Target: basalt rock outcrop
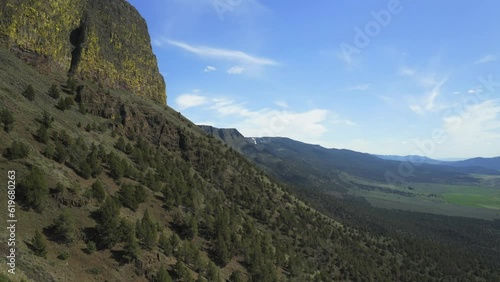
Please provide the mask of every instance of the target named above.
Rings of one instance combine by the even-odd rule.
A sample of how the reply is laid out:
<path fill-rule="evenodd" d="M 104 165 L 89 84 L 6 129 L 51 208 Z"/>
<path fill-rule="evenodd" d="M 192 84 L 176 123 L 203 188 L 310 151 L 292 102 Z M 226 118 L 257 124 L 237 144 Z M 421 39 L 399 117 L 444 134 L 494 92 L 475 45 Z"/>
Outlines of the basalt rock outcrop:
<path fill-rule="evenodd" d="M 0 43 L 9 47 L 16 55 L 32 65 L 47 72 L 62 71 L 81 79 L 97 82 L 105 87 L 130 90 L 137 95 L 165 104 L 166 100 L 165 82 L 159 71 L 156 58 L 153 53 L 146 23 L 134 7 L 124 0 L 1 0 L 0 5 Z"/>

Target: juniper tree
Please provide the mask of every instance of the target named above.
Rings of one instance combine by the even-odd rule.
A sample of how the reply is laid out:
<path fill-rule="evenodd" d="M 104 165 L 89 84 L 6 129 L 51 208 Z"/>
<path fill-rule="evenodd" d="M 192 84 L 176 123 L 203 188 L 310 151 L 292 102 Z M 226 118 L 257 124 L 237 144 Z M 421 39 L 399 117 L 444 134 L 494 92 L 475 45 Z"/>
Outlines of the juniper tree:
<path fill-rule="evenodd" d="M 28 100 L 33 101 L 35 98 L 35 90 L 31 84 L 24 90 L 26 91 L 23 91 L 22 95 L 28 99 Z"/>
<path fill-rule="evenodd" d="M 48 94 L 51 98 L 55 99 L 59 99 L 60 95 L 60 93 L 59 89 L 57 85 L 53 84 L 52 86 L 51 84 L 50 90 L 49 88 Z"/>
<path fill-rule="evenodd" d="M 5 109 L 0 112 L 0 117 L 2 124 L 3 122 L 3 127 L 6 132 L 10 132 L 11 131 L 13 127 L 14 119 L 12 112 L 6 109 Z"/>
<path fill-rule="evenodd" d="M 47 253 L 47 244 L 45 239 L 42 234 L 39 230 L 36 230 L 34 236 L 31 241 L 31 245 L 32 249 L 33 250 L 35 255 L 45 258 Z"/>

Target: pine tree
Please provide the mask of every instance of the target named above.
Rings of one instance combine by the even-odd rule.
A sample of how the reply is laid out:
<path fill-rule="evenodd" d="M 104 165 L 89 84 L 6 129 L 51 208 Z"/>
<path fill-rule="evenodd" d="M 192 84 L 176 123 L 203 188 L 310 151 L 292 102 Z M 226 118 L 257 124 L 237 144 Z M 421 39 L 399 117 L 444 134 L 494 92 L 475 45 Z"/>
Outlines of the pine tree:
<path fill-rule="evenodd" d="M 139 184 L 135 186 L 134 193 L 135 198 L 138 204 L 145 202 L 147 199 L 147 194 L 146 189 L 141 185 Z"/>
<path fill-rule="evenodd" d="M 235 272 L 234 270 L 229 278 L 229 281 L 232 282 L 243 282 L 243 279 L 242 274 L 239 270 L 235 270 Z"/>
<path fill-rule="evenodd" d="M 40 124 L 40 126 L 38 130 L 37 131 L 36 135 L 38 139 L 38 141 L 45 144 L 48 142 L 49 138 L 49 133 L 47 128 L 44 124 Z"/>
<path fill-rule="evenodd" d="M 31 241 L 32 248 L 35 254 L 36 255 L 45 258 L 47 253 L 47 244 L 45 239 L 42 234 L 38 229 L 37 231 L 36 229 L 35 234 Z"/>
<path fill-rule="evenodd" d="M 142 238 L 141 238 L 145 247 L 150 250 L 153 249 L 157 242 L 157 233 L 158 233 L 156 224 L 154 223 L 150 217 L 149 212 L 147 209 L 146 210 L 141 221 L 142 234 Z"/>
<path fill-rule="evenodd" d="M 182 261 L 178 259 L 175 265 L 174 266 L 174 271 L 176 275 L 177 278 L 181 281 L 192 281 L 192 278 L 190 273 L 188 269 Z"/>
<path fill-rule="evenodd" d="M 10 160 L 16 159 L 25 158 L 29 155 L 30 150 L 29 146 L 22 142 L 18 141 L 14 141 L 9 148 L 7 148 L 3 156 Z"/>
<path fill-rule="evenodd" d="M 86 158 L 87 165 L 88 164 L 91 168 L 91 174 L 94 178 L 101 174 L 103 169 L 102 167 L 101 160 L 99 157 L 98 150 L 94 143 L 91 145 L 90 151 Z"/>
<path fill-rule="evenodd" d="M 32 101 L 35 99 L 35 91 L 32 85 L 30 84 L 25 90 L 22 94 L 25 97 L 29 100 Z"/>
<path fill-rule="evenodd" d="M 138 257 L 140 252 L 139 247 L 136 236 L 135 235 L 135 231 L 133 227 L 131 228 L 131 232 L 128 232 L 124 247 L 124 253 L 123 257 L 127 262 L 131 262 L 136 260 Z"/>
<path fill-rule="evenodd" d="M 214 243 L 214 247 L 213 250 L 217 261 L 220 266 L 225 266 L 230 261 L 231 257 L 228 249 L 227 242 L 221 234 L 219 233 Z"/>
<path fill-rule="evenodd" d="M 136 211 L 138 207 L 138 202 L 135 194 L 135 190 L 133 186 L 128 184 L 123 184 L 125 185 L 122 185 L 118 193 L 120 201 L 122 205 L 132 210 L 132 211 Z"/>
<path fill-rule="evenodd" d="M 67 161 L 68 157 L 68 153 L 65 147 L 62 142 L 58 141 L 56 142 L 55 151 L 55 159 L 60 163 L 64 163 Z"/>
<path fill-rule="evenodd" d="M 186 236 L 188 239 L 192 239 L 198 235 L 198 219 L 196 215 L 191 215 L 188 220 L 188 224 L 186 232 Z"/>
<path fill-rule="evenodd" d="M 55 153 L 55 149 L 53 145 L 52 144 L 48 144 L 43 152 L 43 155 L 47 157 L 48 159 L 52 159 L 53 158 Z"/>
<path fill-rule="evenodd" d="M 92 194 L 95 199 L 100 203 L 102 203 L 104 200 L 106 196 L 106 192 L 104 186 L 100 180 L 99 179 L 95 181 L 92 186 Z"/>
<path fill-rule="evenodd" d="M 46 127 L 48 129 L 50 128 L 54 119 L 48 112 L 44 110 L 43 115 L 42 113 L 42 118 L 40 119 L 40 123 Z"/>
<path fill-rule="evenodd" d="M 172 254 L 176 255 L 179 249 L 179 246 L 181 242 L 181 240 L 177 234 L 175 233 L 173 233 L 170 238 L 169 242 L 171 250 L 172 250 Z"/>
<path fill-rule="evenodd" d="M 75 94 L 76 91 L 78 87 L 78 82 L 73 77 L 69 77 L 66 83 L 66 85 L 70 93 L 71 94 Z"/>
<path fill-rule="evenodd" d="M 108 197 L 98 211 L 97 225 L 96 228 L 99 235 L 100 243 L 103 247 L 108 248 L 113 247 L 119 240 L 117 232 L 120 224 L 119 213 L 120 206 L 114 198 Z"/>
<path fill-rule="evenodd" d="M 53 234 L 56 239 L 57 240 L 64 243 L 71 243 L 75 241 L 77 237 L 77 230 L 74 219 L 70 213 L 66 210 L 63 210 L 59 216 L 54 222 L 53 227 Z"/>
<path fill-rule="evenodd" d="M 156 282 L 172 282 L 172 279 L 168 273 L 165 267 L 163 265 L 158 271 L 154 280 Z"/>
<path fill-rule="evenodd" d="M 10 132 L 12 130 L 14 121 L 14 118 L 12 114 L 13 113 L 6 109 L 5 109 L 0 112 L 0 117 L 2 124 L 3 122 L 3 127 L 6 132 Z"/>
<path fill-rule="evenodd" d="M 56 108 L 62 111 L 65 111 L 67 109 L 66 106 L 65 99 L 61 97 L 61 99 L 60 97 L 56 106 Z"/>
<path fill-rule="evenodd" d="M 96 250 L 96 245 L 94 241 L 88 241 L 86 245 L 86 250 L 88 254 L 91 254 L 95 252 Z"/>
<path fill-rule="evenodd" d="M 30 172 L 23 180 L 19 185 L 20 195 L 23 200 L 29 207 L 33 208 L 36 212 L 41 212 L 43 208 L 43 205 L 48 194 L 48 187 L 45 178 L 44 173 L 37 167 L 32 167 Z"/>
<path fill-rule="evenodd" d="M 115 145 L 115 148 L 121 151 L 124 151 L 125 149 L 125 141 L 123 137 L 121 135 Z"/>
<path fill-rule="evenodd" d="M 48 95 L 54 99 L 59 99 L 60 95 L 60 93 L 59 89 L 57 85 L 53 84 L 50 88 L 48 92 Z"/>
<path fill-rule="evenodd" d="M 113 179 L 118 180 L 124 175 L 126 169 L 126 165 L 123 160 L 114 154 L 110 153 L 107 158 L 108 158 L 108 162 L 110 169 L 111 174 L 113 178 Z"/>
<path fill-rule="evenodd" d="M 211 261 L 209 261 L 207 267 L 207 280 L 213 282 L 220 282 L 221 280 L 219 270 L 215 264 Z"/>
<path fill-rule="evenodd" d="M 165 233 L 166 232 L 161 232 L 160 237 L 159 235 L 158 245 L 161 250 L 163 250 L 163 253 L 167 256 L 171 256 L 172 254 L 172 249 L 168 238 Z"/>

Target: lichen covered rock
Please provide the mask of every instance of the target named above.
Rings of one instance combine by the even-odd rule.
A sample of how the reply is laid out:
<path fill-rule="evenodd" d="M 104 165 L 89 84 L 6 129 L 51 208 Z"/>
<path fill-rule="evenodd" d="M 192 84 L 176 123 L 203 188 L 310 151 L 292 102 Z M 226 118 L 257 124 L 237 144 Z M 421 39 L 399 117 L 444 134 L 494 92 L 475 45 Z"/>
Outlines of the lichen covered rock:
<path fill-rule="evenodd" d="M 140 96 L 148 98 L 164 104 L 166 100 L 165 82 L 159 71 L 156 58 L 153 53 L 146 23 L 133 6 L 123 0 L 2 0 L 0 4 L 0 41 L 5 44 L 20 57 L 37 66 L 40 60 L 51 62 L 53 66 L 82 79 L 91 80 L 101 83 L 106 87 L 127 89 Z"/>

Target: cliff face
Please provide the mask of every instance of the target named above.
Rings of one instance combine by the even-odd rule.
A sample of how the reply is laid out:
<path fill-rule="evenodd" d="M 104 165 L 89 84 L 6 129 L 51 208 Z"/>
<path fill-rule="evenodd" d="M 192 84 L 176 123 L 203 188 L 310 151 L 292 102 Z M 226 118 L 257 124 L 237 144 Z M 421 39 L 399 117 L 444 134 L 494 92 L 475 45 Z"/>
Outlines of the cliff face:
<path fill-rule="evenodd" d="M 37 66 L 42 59 L 44 66 L 50 65 L 83 79 L 89 79 L 101 83 L 107 87 L 127 89 L 140 96 L 155 100 L 156 102 L 164 104 L 166 100 L 165 82 L 159 71 L 156 58 L 153 53 L 146 24 L 135 8 L 124 0 L 2 0 L 0 4 L 0 41 L 5 44 L 21 58 Z"/>

